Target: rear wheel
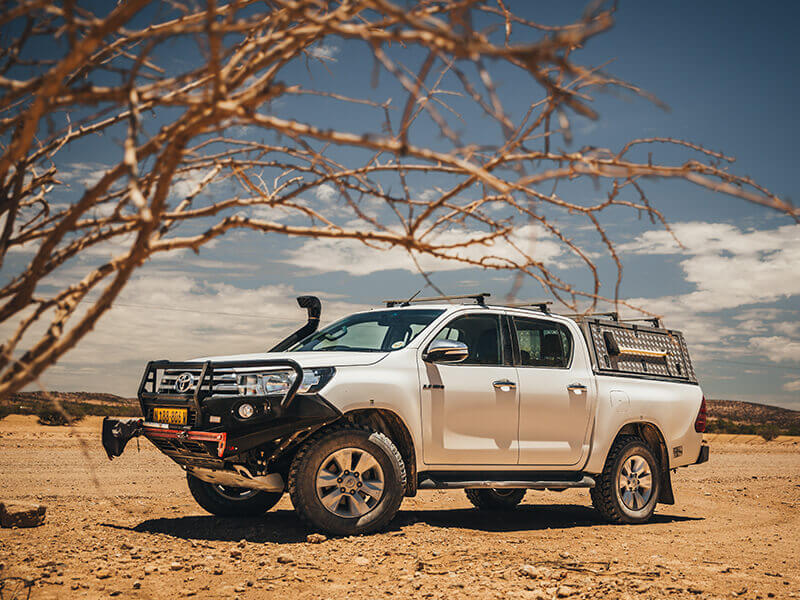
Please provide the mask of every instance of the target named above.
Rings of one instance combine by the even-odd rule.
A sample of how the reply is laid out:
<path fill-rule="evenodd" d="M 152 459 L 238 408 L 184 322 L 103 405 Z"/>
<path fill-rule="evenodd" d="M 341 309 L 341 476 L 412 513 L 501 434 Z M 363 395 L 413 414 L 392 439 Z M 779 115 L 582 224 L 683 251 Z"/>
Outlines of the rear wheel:
<path fill-rule="evenodd" d="M 283 495 L 283 492 L 268 492 L 243 488 L 224 486 L 203 481 L 192 475 L 187 473 L 188 486 L 192 495 L 199 505 L 207 511 L 217 516 L 244 517 L 260 516 L 276 505 Z"/>
<path fill-rule="evenodd" d="M 395 515 L 403 499 L 406 483 L 405 467 L 399 452 L 390 439 L 383 434 L 350 423 L 321 433 L 307 442 L 296 455 L 290 471 L 289 489 L 292 502 L 299 516 L 315 528 L 337 535 L 351 535 L 372 532 L 385 527 Z"/>
<path fill-rule="evenodd" d="M 526 493 L 526 489 L 510 488 L 512 489 L 492 488 L 490 489 L 466 489 L 465 492 L 467 497 L 476 508 L 483 510 L 507 510 L 515 508 L 522 500 Z"/>
<path fill-rule="evenodd" d="M 648 521 L 653 515 L 660 491 L 660 472 L 658 462 L 650 448 L 639 437 L 623 436 L 616 440 L 609 453 L 603 472 L 597 479 L 595 487 L 590 491 L 594 507 L 608 520 L 617 523 L 642 523 Z"/>

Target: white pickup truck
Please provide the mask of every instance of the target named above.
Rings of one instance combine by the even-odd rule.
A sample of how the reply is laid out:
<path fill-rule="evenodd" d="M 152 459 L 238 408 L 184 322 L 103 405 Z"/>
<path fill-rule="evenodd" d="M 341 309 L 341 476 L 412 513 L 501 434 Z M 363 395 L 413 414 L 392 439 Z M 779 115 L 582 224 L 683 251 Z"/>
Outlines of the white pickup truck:
<path fill-rule="evenodd" d="M 242 516 L 264 514 L 288 491 L 297 513 L 316 529 L 343 535 L 375 531 L 389 524 L 404 498 L 422 489 L 463 489 L 477 509 L 512 509 L 530 489 L 589 488 L 594 506 L 605 519 L 622 523 L 647 522 L 658 503 L 674 504 L 670 474 L 675 468 L 708 461 L 708 448 L 702 441 L 706 417 L 705 403 L 680 332 L 663 328 L 660 322 L 623 322 L 614 314 L 569 317 L 550 313 L 546 304 L 513 307 L 487 305 L 486 294 L 421 301 L 388 301 L 386 308 L 350 315 L 317 332 L 321 307 L 316 297 L 297 298 L 310 316 L 303 327 L 266 353 L 204 358 L 183 362 L 156 361 L 148 364 L 138 392 L 143 418 L 127 420 L 106 419 L 102 439 L 109 458 L 120 455 L 129 439 L 142 434 L 186 471 L 190 491 L 199 504 L 214 515 Z"/>

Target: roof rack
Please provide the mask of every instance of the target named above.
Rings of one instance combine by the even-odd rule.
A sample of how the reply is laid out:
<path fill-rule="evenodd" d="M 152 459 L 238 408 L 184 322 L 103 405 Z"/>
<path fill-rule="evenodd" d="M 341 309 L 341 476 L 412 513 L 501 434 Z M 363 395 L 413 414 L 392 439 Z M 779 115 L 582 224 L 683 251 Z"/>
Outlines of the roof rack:
<path fill-rule="evenodd" d="M 529 301 L 525 302 L 507 304 L 503 305 L 503 306 L 511 308 L 521 308 L 536 307 L 540 312 L 549 314 L 550 312 L 549 306 L 553 304 L 553 301 Z"/>
<path fill-rule="evenodd" d="M 483 292 L 484 293 L 461 295 L 443 296 L 420 298 L 415 298 L 395 300 L 383 300 L 387 308 L 390 308 L 396 306 L 408 306 L 413 303 L 419 303 L 441 301 L 459 300 L 466 299 L 471 299 L 481 306 L 486 306 L 485 298 L 489 297 L 492 294 Z"/>
<path fill-rule="evenodd" d="M 606 317 L 611 319 L 616 322 L 623 323 L 629 323 L 646 322 L 657 328 L 662 328 L 663 325 L 660 317 L 645 317 L 620 319 L 618 312 L 600 312 L 598 313 L 586 313 L 563 315 L 564 316 L 577 320 L 594 317 Z"/>

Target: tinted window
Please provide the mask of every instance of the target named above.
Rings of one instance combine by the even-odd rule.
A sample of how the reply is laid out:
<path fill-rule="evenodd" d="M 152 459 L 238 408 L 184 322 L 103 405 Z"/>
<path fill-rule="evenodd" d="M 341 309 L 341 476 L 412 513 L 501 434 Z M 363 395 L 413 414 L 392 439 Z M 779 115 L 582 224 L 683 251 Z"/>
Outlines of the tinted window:
<path fill-rule="evenodd" d="M 498 315 L 484 314 L 472 314 L 455 318 L 444 327 L 436 336 L 434 340 L 450 340 L 464 342 L 469 350 L 469 356 L 465 361 L 455 364 L 488 365 L 498 365 L 503 364 L 501 339 Z"/>
<path fill-rule="evenodd" d="M 525 366 L 554 367 L 568 367 L 572 349 L 571 336 L 565 327 L 557 323 L 514 317 L 514 321 L 520 354 L 520 365 Z"/>
<path fill-rule="evenodd" d="M 338 321 L 303 340 L 293 347 L 289 351 L 389 351 L 403 348 L 440 315 L 445 311 L 438 309 L 407 309 L 399 310 L 374 311 L 352 315 Z"/>

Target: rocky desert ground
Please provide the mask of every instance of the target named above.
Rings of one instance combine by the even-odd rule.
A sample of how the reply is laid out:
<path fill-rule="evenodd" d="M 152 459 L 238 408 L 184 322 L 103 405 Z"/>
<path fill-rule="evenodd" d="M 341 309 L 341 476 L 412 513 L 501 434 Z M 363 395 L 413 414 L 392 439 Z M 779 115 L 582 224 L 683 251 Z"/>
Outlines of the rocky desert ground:
<path fill-rule="evenodd" d="M 491 514 L 474 511 L 461 492 L 425 492 L 405 501 L 389 532 L 363 537 L 324 539 L 310 534 L 294 517 L 288 497 L 262 519 L 218 519 L 204 513 L 190 497 L 179 468 L 142 439 L 138 453 L 135 439 L 122 457 L 109 463 L 99 443 L 100 418 L 88 418 L 73 428 L 39 426 L 32 416 L 11 415 L 0 421 L 0 500 L 42 503 L 48 507 L 45 525 L 29 529 L 0 529 L 0 598 L 242 598 L 336 599 L 449 598 L 549 599 L 554 598 L 743 598 L 800 598 L 800 440 L 782 437 L 768 443 L 754 436 L 710 436 L 711 462 L 675 474 L 676 506 L 660 506 L 653 523 L 640 526 L 618 526 L 601 523 L 591 508 L 587 491 L 531 492 L 517 511 Z"/>

